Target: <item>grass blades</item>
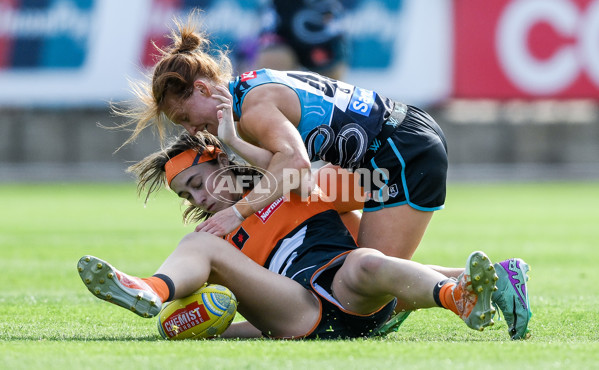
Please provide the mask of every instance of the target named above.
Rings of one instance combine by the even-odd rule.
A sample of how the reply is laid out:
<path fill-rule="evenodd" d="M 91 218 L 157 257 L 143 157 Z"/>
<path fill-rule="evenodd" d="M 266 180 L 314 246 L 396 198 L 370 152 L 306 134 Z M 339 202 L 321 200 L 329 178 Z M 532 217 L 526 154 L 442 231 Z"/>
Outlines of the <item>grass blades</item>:
<path fill-rule="evenodd" d="M 599 297 L 596 293 L 599 229 L 598 183 L 540 183 L 479 185 L 453 184 L 449 187 L 446 209 L 436 213 L 414 259 L 423 263 L 462 266 L 471 250 L 484 250 L 494 262 L 518 255 L 531 265 L 529 292 L 534 313 L 530 326 L 533 338 L 525 342 L 510 342 L 504 320 L 481 333 L 469 329 L 449 311 L 440 309 L 420 310 L 411 315 L 398 333 L 382 338 L 336 341 L 307 341 L 303 342 L 254 340 L 168 342 L 160 339 L 154 319 L 145 319 L 94 298 L 83 286 L 76 271 L 76 261 L 84 254 L 95 254 L 128 273 L 144 276 L 152 275 L 184 234 L 193 230 L 193 225 L 184 226 L 181 222 L 182 207 L 173 195 L 163 191 L 149 201 L 147 207 L 137 198 L 133 184 L 68 184 L 0 185 L 0 272 L 0 369 L 59 368 L 245 368 L 249 369 L 276 368 L 410 369 L 457 368 L 497 369 L 502 368 L 534 369 L 595 368 L 599 349 Z"/>

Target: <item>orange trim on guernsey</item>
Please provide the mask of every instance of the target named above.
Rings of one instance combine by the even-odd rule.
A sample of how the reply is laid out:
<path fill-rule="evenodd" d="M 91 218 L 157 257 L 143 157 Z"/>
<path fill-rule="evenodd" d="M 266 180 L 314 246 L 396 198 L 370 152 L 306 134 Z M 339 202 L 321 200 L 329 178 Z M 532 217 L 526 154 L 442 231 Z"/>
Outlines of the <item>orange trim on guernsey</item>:
<path fill-rule="evenodd" d="M 268 206 L 250 216 L 234 231 L 226 235 L 225 239 L 237 248 L 241 247 L 241 251 L 257 263 L 263 266 L 276 245 L 298 226 L 311 217 L 328 210 L 334 209 L 333 204 L 320 196 L 317 201 L 302 200 L 300 196 L 294 193 L 290 193 L 289 198 L 280 198 Z"/>
<path fill-rule="evenodd" d="M 366 314 L 360 314 L 346 309 L 338 305 L 337 303 L 330 300 L 323 296 L 320 296 L 321 298 L 326 300 L 332 304 L 336 306 L 342 311 L 348 314 L 361 317 L 365 317 L 370 316 L 377 313 L 385 307 L 388 303 L 383 305 L 378 309 L 370 313 Z M 314 272 L 314 276 L 315 275 L 327 269 L 340 258 L 344 257 L 345 258 L 348 254 L 352 252 L 351 250 L 343 253 L 337 256 L 331 260 L 325 265 L 321 266 L 319 269 Z M 310 283 L 313 289 L 316 291 L 312 280 Z"/>
<path fill-rule="evenodd" d="M 225 240 L 238 248 L 241 244 L 241 251 L 255 262 L 263 266 L 279 241 L 285 237 L 306 220 L 320 213 L 330 210 L 335 210 L 336 204 L 331 202 L 317 187 L 316 191 L 318 196 L 317 201 L 302 200 L 300 196 L 294 193 L 290 193 L 288 198 L 280 198 L 268 206 L 250 216 L 235 230 L 225 236 Z M 277 339 L 300 339 L 309 335 L 317 328 L 321 320 L 320 318 L 305 334 L 291 338 L 277 337 Z M 322 314 L 322 297 L 312 292 L 318 299 L 320 313 L 319 318 Z M 335 260 L 351 251 L 343 253 L 318 270 L 328 267 Z M 357 314 L 343 310 L 356 315 Z M 359 316 L 368 316 L 372 314 Z"/>

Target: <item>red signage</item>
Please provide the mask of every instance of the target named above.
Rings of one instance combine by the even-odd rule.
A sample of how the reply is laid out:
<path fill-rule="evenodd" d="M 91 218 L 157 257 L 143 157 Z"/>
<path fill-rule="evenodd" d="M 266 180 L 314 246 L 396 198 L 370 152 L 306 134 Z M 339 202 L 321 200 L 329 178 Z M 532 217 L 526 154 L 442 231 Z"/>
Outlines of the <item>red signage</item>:
<path fill-rule="evenodd" d="M 454 96 L 464 98 L 590 98 L 599 99 L 599 0 L 501 0 L 485 1 L 455 0 L 454 5 L 454 29 L 455 33 L 454 58 Z"/>

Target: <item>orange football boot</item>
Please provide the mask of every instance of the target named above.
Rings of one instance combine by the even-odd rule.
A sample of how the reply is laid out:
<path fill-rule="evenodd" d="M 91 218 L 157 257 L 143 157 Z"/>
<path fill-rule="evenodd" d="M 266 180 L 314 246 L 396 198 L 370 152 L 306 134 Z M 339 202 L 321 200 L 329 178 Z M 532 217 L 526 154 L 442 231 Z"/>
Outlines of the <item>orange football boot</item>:
<path fill-rule="evenodd" d="M 78 263 L 78 271 L 82 280 L 90 292 L 100 299 L 107 301 L 127 309 L 142 317 L 149 318 L 159 314 L 162 306 L 162 302 L 158 295 L 140 278 L 130 276 L 116 269 L 108 263 L 96 257 L 90 256 L 83 256 Z"/>

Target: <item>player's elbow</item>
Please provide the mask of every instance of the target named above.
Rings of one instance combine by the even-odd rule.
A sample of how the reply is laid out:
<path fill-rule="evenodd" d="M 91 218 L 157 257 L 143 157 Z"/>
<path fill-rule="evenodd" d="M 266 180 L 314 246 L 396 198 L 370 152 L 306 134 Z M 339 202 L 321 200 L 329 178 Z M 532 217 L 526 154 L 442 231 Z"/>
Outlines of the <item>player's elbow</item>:
<path fill-rule="evenodd" d="M 286 148 L 288 149 L 281 152 L 285 159 L 284 162 L 286 168 L 296 170 L 300 172 L 311 169 L 311 164 L 308 158 L 307 154 L 304 150 L 292 148 Z"/>
<path fill-rule="evenodd" d="M 298 170 L 299 171 L 311 170 L 311 164 L 306 155 L 302 155 L 302 153 L 299 153 L 293 157 L 293 168 Z"/>
<path fill-rule="evenodd" d="M 309 196 L 313 189 L 313 182 L 311 174 L 311 164 L 305 151 L 295 150 L 290 150 L 285 152 L 282 159 L 279 163 L 282 168 L 282 177 L 284 192 L 291 191 L 303 197 Z"/>

